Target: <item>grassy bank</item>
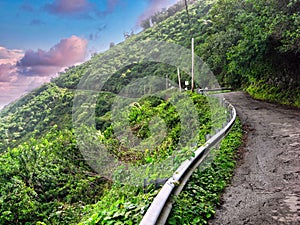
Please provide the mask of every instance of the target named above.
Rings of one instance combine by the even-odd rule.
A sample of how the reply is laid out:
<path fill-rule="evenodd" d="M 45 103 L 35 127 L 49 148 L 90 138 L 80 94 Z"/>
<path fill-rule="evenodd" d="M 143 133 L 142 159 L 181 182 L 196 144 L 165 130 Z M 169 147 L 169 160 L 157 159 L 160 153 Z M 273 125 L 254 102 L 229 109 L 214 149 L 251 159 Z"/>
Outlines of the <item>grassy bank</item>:
<path fill-rule="evenodd" d="M 273 86 L 263 82 L 261 82 L 257 84 L 251 84 L 246 90 L 250 95 L 256 99 L 262 100 L 275 103 L 292 106 L 300 108 L 300 88 L 293 89 L 295 88 L 281 89 L 283 88 Z"/>
<path fill-rule="evenodd" d="M 221 142 L 220 149 L 213 151 L 210 162 L 205 165 L 200 166 L 198 170 L 194 172 L 185 188 L 176 199 L 170 216 L 168 220 L 167 224 L 171 225 L 180 224 L 207 224 L 208 220 L 213 217 L 216 208 L 220 203 L 220 199 L 223 191 L 230 181 L 236 164 L 237 152 L 238 148 L 241 146 L 243 133 L 240 121 L 237 120 L 233 128 L 226 138 Z"/>

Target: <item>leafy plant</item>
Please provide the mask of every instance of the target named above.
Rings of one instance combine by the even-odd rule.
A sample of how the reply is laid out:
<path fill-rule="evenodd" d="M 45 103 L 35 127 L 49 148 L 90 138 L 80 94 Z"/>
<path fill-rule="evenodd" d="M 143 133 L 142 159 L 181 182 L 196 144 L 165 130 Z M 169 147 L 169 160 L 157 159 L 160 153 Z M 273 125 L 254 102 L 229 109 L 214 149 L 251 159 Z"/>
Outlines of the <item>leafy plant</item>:
<path fill-rule="evenodd" d="M 208 224 L 208 220 L 214 216 L 216 206 L 220 204 L 220 197 L 224 189 L 229 182 L 235 167 L 236 152 L 242 141 L 242 128 L 239 120 L 237 120 L 232 130 L 224 140 L 222 141 L 219 149 L 215 149 L 211 154 L 210 159 L 206 165 L 201 165 L 192 175 L 184 189 L 176 199 L 169 218 L 167 224 Z"/>

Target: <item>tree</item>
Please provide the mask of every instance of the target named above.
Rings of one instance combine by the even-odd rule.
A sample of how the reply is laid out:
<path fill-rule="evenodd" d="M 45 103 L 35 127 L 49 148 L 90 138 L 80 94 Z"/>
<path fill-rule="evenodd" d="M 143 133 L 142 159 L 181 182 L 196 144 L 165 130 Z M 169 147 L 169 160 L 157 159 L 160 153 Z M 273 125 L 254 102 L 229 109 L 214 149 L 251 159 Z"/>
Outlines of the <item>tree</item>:
<path fill-rule="evenodd" d="M 109 47 L 110 48 L 114 47 L 115 45 L 115 43 L 114 42 L 110 42 Z"/>
<path fill-rule="evenodd" d="M 150 28 L 151 27 L 150 20 L 148 17 L 147 19 L 146 19 L 141 22 L 141 26 L 144 30 Z"/>

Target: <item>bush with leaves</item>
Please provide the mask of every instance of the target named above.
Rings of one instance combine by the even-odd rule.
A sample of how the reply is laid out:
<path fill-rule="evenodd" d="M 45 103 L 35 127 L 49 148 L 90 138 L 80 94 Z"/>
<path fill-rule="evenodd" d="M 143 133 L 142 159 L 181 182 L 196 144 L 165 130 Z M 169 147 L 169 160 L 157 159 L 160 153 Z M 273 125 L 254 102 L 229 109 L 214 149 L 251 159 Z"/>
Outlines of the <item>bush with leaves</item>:
<path fill-rule="evenodd" d="M 82 208 L 87 204 L 91 204 L 100 200 L 104 190 L 109 187 L 109 182 L 92 171 L 86 164 L 77 147 L 74 134 L 69 130 L 57 131 L 55 128 L 43 138 L 39 140 L 31 139 L 17 147 L 8 151 L 0 156 L 0 180 L 1 185 L 0 190 L 1 194 L 0 215 L 1 215 L 0 224 L 35 224 L 37 221 L 54 224 L 69 224 L 78 221 L 82 216 Z"/>
<path fill-rule="evenodd" d="M 215 208 L 220 204 L 220 197 L 223 190 L 229 182 L 235 167 L 236 152 L 242 141 L 242 130 L 240 121 L 237 120 L 232 130 L 225 139 L 221 142 L 220 149 L 213 150 L 209 159 L 207 165 L 200 165 L 198 169 L 192 175 L 184 189 L 176 199 L 169 218 L 167 224 L 171 225 L 188 224 L 207 224 L 209 219 L 212 218 L 215 212 Z"/>

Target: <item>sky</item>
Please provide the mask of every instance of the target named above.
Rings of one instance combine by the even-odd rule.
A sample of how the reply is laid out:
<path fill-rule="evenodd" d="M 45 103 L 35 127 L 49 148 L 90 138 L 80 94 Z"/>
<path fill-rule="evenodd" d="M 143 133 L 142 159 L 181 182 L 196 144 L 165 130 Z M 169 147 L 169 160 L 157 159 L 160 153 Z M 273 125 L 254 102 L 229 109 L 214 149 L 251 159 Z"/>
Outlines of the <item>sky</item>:
<path fill-rule="evenodd" d="M 111 42 L 118 43 L 124 40 L 123 32 L 132 32 L 137 33 L 141 31 L 140 22 L 162 8 L 166 8 L 181 0 L 0 0 L 0 13 L 1 17 L 0 24 L 0 109 L 6 105 L 32 90 L 47 82 L 59 72 L 72 65 L 76 65 L 88 60 L 91 54 L 106 50 Z"/>

